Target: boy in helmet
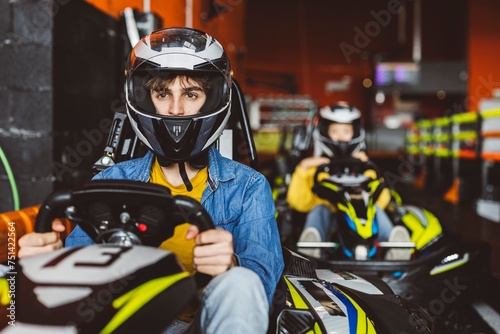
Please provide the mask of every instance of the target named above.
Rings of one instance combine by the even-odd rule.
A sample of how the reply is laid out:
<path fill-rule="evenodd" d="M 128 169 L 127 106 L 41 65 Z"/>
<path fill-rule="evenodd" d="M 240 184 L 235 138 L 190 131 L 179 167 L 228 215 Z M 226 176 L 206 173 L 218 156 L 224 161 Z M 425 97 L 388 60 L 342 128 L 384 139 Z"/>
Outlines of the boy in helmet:
<path fill-rule="evenodd" d="M 361 125 L 361 114 L 358 109 L 344 102 L 340 102 L 336 104 L 326 106 L 319 110 L 317 124 L 313 134 L 315 146 L 315 156 L 303 159 L 296 168 L 290 183 L 287 198 L 290 207 L 300 212 L 308 213 L 303 231 L 298 241 L 311 242 L 326 241 L 328 235 L 336 231 L 335 213 L 336 209 L 329 201 L 320 198 L 311 191 L 314 184 L 314 176 L 318 166 L 329 163 L 331 159 L 351 157 L 367 162 L 368 157 L 365 151 L 364 130 Z M 383 240 L 388 240 L 393 227 L 384 211 L 390 199 L 389 189 L 384 189 L 377 202 L 379 209 L 376 214 L 379 228 L 378 239 Z M 303 248 L 299 249 L 304 253 L 317 258 L 321 257 L 321 248 Z M 373 178 L 377 177 L 375 171 L 371 170 L 364 173 Z M 409 241 L 409 235 L 400 238 Z"/>
<path fill-rule="evenodd" d="M 199 233 L 197 227 L 186 224 L 177 227 L 174 235 L 159 247 L 175 252 L 188 271 L 197 271 L 214 277 L 204 290 L 203 303 L 200 310 L 187 310 L 166 332 L 175 333 L 185 331 L 219 333 L 266 333 L 268 324 L 268 312 L 274 292 L 284 266 L 271 191 L 266 179 L 253 169 L 222 157 L 212 145 L 222 132 L 230 115 L 232 80 L 229 60 L 222 46 L 210 36 L 200 31 L 186 28 L 167 28 L 152 33 L 141 40 L 134 48 L 128 63 L 125 93 L 128 117 L 138 137 L 150 150 L 144 157 L 115 165 L 96 175 L 94 179 L 125 179 L 156 183 L 169 187 L 173 195 L 186 195 L 199 200 L 213 220 L 216 229 Z M 57 232 L 43 234 L 29 234 L 20 240 L 20 257 L 62 247 Z M 66 239 L 66 246 L 81 246 L 94 243 L 78 226 Z M 61 225 L 54 224 L 54 231 L 61 232 Z"/>

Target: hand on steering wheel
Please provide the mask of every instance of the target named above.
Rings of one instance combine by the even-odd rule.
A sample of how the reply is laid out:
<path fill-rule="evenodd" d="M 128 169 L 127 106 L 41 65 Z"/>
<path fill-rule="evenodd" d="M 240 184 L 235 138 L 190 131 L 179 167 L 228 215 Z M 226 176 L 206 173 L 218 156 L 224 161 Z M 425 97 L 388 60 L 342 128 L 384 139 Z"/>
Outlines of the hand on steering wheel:
<path fill-rule="evenodd" d="M 233 249 L 233 237 L 231 233 L 222 229 L 213 229 L 200 232 L 197 226 L 191 224 L 185 237 L 188 240 L 194 239 L 196 245 L 193 250 L 193 266 L 198 272 L 213 276 L 215 276 L 223 273 L 237 265 L 237 261 Z"/>

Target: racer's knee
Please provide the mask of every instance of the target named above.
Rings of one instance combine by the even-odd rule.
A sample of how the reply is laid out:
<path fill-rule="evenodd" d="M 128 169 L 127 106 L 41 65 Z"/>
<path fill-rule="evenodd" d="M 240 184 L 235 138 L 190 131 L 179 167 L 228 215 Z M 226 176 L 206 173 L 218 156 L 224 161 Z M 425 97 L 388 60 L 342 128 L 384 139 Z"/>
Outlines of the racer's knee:
<path fill-rule="evenodd" d="M 304 225 L 304 230 L 307 228 L 312 227 L 316 228 L 320 234 L 322 240 L 324 241 L 329 232 L 332 228 L 332 212 L 330 208 L 324 204 L 320 204 L 315 206 L 308 214 L 306 220 L 305 227 Z"/>
<path fill-rule="evenodd" d="M 321 214 L 325 214 L 329 215 L 331 214 L 331 210 L 327 205 L 323 204 L 320 204 L 315 206 L 311 209 L 310 213 Z"/>
<path fill-rule="evenodd" d="M 234 267 L 225 273 L 214 277 L 204 290 L 203 295 L 203 303 L 200 316 L 200 324 L 206 333 L 227 333 L 231 332 L 244 333 L 265 333 L 268 325 L 268 311 L 269 307 L 264 287 L 259 277 L 256 273 L 249 269 L 241 267 Z"/>
<path fill-rule="evenodd" d="M 241 267 L 235 267 L 223 274 L 219 275 L 212 279 L 212 280 L 205 290 L 207 294 L 211 295 L 220 293 L 226 299 L 233 299 L 240 302 L 246 299 L 251 299 L 253 303 L 257 302 L 266 304 L 261 306 L 267 308 L 267 299 L 264 288 L 259 276 L 253 271 L 247 268 Z"/>

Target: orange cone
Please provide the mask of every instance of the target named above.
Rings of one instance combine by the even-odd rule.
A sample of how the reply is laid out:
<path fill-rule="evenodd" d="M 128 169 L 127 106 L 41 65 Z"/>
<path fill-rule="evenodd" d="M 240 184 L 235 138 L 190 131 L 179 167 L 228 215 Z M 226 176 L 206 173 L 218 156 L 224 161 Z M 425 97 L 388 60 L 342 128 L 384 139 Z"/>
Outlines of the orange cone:
<path fill-rule="evenodd" d="M 423 189 L 425 188 L 426 178 L 426 170 L 424 167 L 421 171 L 419 176 L 415 179 L 414 183 L 413 183 L 416 188 Z"/>
<path fill-rule="evenodd" d="M 454 204 L 458 204 L 459 200 L 459 192 L 460 182 L 459 178 L 455 178 L 452 185 L 448 191 L 444 194 L 444 199 Z"/>

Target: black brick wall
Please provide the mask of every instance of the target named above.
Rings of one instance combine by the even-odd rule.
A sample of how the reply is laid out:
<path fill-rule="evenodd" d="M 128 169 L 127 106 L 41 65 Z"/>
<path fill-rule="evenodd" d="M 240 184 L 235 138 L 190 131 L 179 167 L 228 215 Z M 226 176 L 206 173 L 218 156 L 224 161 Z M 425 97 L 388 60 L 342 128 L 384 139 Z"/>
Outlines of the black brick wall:
<path fill-rule="evenodd" d="M 0 144 L 11 166 L 18 188 L 21 208 L 40 203 L 45 195 L 52 190 L 51 172 L 52 154 L 52 111 L 53 107 L 52 70 L 52 32 L 53 26 L 51 1 L 0 1 Z M 0 164 L 0 212 L 11 211 L 14 207 L 11 189 L 3 164 Z"/>
<path fill-rule="evenodd" d="M 51 191 L 60 188 L 78 187 L 91 178 L 90 167 L 100 156 L 107 136 L 107 129 L 98 122 L 103 118 L 112 119 L 112 106 L 116 104 L 121 89 L 120 76 L 123 72 L 123 60 L 117 49 L 118 37 L 118 25 L 116 21 L 82 0 L 1 0 L 0 5 L 0 145 L 10 163 L 18 188 L 21 208 L 40 204 Z M 0 213 L 13 210 L 14 206 L 10 186 L 5 169 L 0 162 Z M 91 144 L 85 134 L 92 132 L 95 138 L 100 139 L 96 131 L 103 135 L 100 141 L 94 140 Z M 75 164 L 75 155 L 70 152 L 79 152 Z"/>
<path fill-rule="evenodd" d="M 12 24 L 11 23 L 11 7 L 9 2 L 7 1 L 0 1 L 0 35 L 3 41 L 9 32 L 9 28 Z"/>

